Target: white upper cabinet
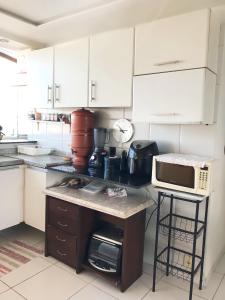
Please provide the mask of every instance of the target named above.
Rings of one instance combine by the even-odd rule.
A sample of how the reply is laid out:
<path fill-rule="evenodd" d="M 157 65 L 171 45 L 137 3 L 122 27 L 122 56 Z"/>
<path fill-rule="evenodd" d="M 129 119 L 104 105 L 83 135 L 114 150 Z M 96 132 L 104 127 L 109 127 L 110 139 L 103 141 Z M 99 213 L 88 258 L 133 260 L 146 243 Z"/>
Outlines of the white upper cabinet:
<path fill-rule="evenodd" d="M 74 42 L 55 46 L 55 61 L 54 74 L 55 78 L 54 93 L 55 91 L 54 107 L 86 107 L 88 103 L 88 46 L 88 37 Z"/>
<path fill-rule="evenodd" d="M 213 14 L 209 9 L 205 9 L 186 14 L 158 20 L 145 24 L 141 24 L 135 28 L 135 75 L 164 72 L 178 70 L 206 67 L 216 73 L 217 69 L 217 56 L 219 36 L 219 24 L 217 23 Z"/>
<path fill-rule="evenodd" d="M 127 29 L 122 29 L 97 35 L 90 38 L 90 54 L 89 77 L 89 107 L 127 107 L 132 105 L 132 85 L 133 63 L 133 46 L 134 32 L 132 28 Z"/>
<path fill-rule="evenodd" d="M 216 86 L 216 75 L 207 69 L 201 68 L 202 69 L 197 69 L 163 73 L 139 76 L 134 77 L 134 91 L 133 116 L 132 120 L 138 122 L 146 122 L 162 124 L 192 124 L 212 124 L 214 120 L 215 86 Z"/>
<path fill-rule="evenodd" d="M 29 96 L 31 100 L 34 107 L 45 108 L 53 108 L 53 47 L 48 48 L 44 48 L 39 50 L 32 51 L 28 56 L 28 78 Z"/>

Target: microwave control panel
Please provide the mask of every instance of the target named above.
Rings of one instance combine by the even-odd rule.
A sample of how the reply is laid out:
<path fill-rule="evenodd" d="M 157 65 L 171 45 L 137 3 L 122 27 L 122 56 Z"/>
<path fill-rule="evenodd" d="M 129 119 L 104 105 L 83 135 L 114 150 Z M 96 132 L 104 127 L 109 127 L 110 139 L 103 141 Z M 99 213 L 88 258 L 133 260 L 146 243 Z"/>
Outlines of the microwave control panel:
<path fill-rule="evenodd" d="M 201 169 L 199 175 L 199 189 L 203 190 L 207 190 L 208 186 L 208 167 L 207 169 L 203 168 L 205 169 Z"/>

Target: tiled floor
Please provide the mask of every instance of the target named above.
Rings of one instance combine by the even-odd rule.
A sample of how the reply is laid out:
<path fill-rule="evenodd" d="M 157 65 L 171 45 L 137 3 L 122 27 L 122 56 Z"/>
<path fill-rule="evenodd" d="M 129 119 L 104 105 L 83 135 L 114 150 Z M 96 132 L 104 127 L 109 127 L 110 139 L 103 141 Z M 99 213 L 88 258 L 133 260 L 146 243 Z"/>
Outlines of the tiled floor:
<path fill-rule="evenodd" d="M 161 276 L 159 273 L 156 292 L 152 293 L 151 288 L 152 278 L 151 274 L 144 273 L 141 278 L 134 283 L 124 294 L 104 280 L 98 278 L 91 273 L 83 272 L 77 276 L 73 269 L 61 263 L 50 257 L 46 258 L 42 255 L 40 255 L 31 261 L 8 274 L 0 278 L 0 300 L 20 300 L 24 299 L 33 300 L 105 300 L 111 300 L 115 299 L 124 300 L 188 300 L 188 286 L 186 282 L 169 277 Z M 209 282 L 206 289 L 199 291 L 196 286 L 194 290 L 193 300 L 211 299 L 218 300 L 225 300 L 225 256 L 218 265 Z M 0 232 L 0 242 L 5 240 L 20 239 L 28 242 L 36 246 L 42 246 L 44 242 L 44 238 L 43 234 L 28 227 L 24 226 L 12 229 Z"/>

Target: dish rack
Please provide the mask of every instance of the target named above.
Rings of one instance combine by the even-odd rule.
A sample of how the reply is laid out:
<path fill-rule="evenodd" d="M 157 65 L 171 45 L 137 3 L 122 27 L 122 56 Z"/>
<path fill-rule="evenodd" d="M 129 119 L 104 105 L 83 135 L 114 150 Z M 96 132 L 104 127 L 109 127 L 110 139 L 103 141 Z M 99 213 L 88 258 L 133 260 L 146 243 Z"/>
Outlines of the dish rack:
<path fill-rule="evenodd" d="M 192 299 L 194 279 L 194 276 L 200 271 L 199 289 L 202 289 L 205 253 L 206 233 L 207 226 L 208 208 L 209 197 L 200 197 L 196 195 L 196 199 L 192 194 L 191 196 L 187 195 L 181 196 L 174 191 L 165 190 L 165 192 L 159 191 L 158 192 L 156 231 L 154 260 L 153 281 L 152 291 L 155 292 L 156 280 L 156 274 L 158 268 L 166 273 L 166 276 L 172 275 L 190 282 L 189 299 L 190 300 Z M 186 216 L 175 214 L 173 208 L 174 204 L 174 200 L 183 201 L 190 204 L 195 205 L 195 212 L 194 219 Z M 164 199 L 169 199 L 169 213 L 162 217 L 160 215 L 161 205 Z M 158 245 L 159 233 L 167 237 L 167 246 L 159 252 L 158 249 Z M 173 246 L 175 240 L 190 244 L 191 244 L 192 251 L 187 251 L 183 249 Z M 204 212 L 204 220 L 199 220 L 199 214 L 200 204 L 204 204 L 205 211 Z M 201 255 L 198 255 L 196 249 L 197 241 L 202 235 L 201 248 Z"/>

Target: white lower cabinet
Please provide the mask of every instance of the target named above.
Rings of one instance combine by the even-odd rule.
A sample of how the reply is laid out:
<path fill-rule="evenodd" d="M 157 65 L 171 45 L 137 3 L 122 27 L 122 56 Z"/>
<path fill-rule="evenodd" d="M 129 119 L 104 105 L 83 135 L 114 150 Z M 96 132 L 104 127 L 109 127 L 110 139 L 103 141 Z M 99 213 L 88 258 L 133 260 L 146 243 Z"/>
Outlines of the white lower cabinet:
<path fill-rule="evenodd" d="M 47 174 L 45 169 L 41 169 L 37 168 L 27 167 L 25 170 L 25 180 L 24 215 L 24 222 L 29 225 L 33 227 L 42 231 L 45 231 L 45 197 L 44 190 L 46 187 L 46 180 Z"/>
<path fill-rule="evenodd" d="M 205 68 L 197 69 L 180 71 L 139 76 L 134 77 L 133 96 L 133 113 L 132 120 L 136 122 L 146 122 L 162 124 L 210 124 L 214 123 L 215 90 L 216 86 L 216 75 L 212 72 Z"/>
<path fill-rule="evenodd" d="M 23 199 L 24 177 L 24 171 L 23 167 L 15 166 L 10 167 L 1 167 L 0 170 L 1 195 L 0 199 L 1 203 L 0 216 L 0 230 L 19 224 L 23 221 Z"/>

